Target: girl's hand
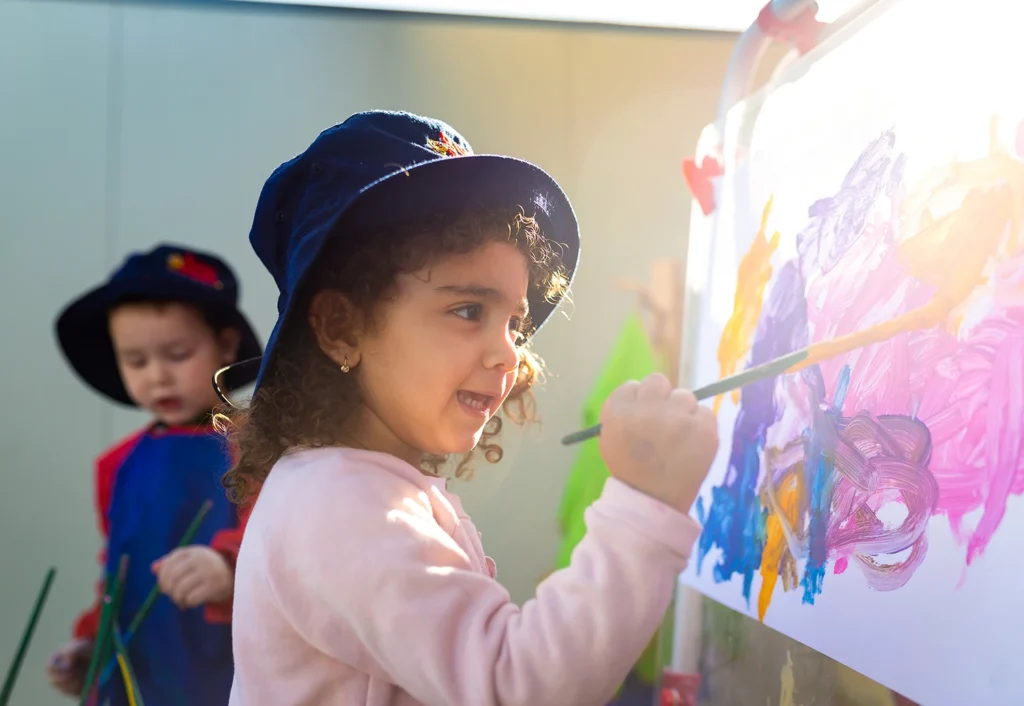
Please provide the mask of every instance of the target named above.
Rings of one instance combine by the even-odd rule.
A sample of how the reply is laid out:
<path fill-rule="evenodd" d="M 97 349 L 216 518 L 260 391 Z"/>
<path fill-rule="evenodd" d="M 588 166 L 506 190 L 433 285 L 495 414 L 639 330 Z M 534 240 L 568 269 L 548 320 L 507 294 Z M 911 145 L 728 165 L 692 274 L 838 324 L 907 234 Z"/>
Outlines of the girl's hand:
<path fill-rule="evenodd" d="M 717 420 L 711 410 L 698 404 L 692 392 L 685 390 L 673 390 L 666 376 L 656 374 L 648 377 L 642 382 L 628 382 L 614 391 L 603 407 L 601 417 L 602 429 L 599 442 L 602 455 L 612 476 L 642 492 L 671 506 L 683 513 L 688 513 L 710 468 L 718 448 Z"/>
<path fill-rule="evenodd" d="M 216 603 L 226 600 L 232 596 L 234 575 L 232 568 L 221 554 L 206 546 L 195 545 L 176 549 L 153 563 L 152 570 L 157 577 L 160 590 L 164 593 L 181 609 L 189 609 L 207 603 Z"/>
<path fill-rule="evenodd" d="M 46 672 L 51 686 L 66 695 L 74 697 L 79 696 L 83 687 L 94 644 L 92 640 L 77 639 L 60 646 L 51 656 L 46 665 Z"/>

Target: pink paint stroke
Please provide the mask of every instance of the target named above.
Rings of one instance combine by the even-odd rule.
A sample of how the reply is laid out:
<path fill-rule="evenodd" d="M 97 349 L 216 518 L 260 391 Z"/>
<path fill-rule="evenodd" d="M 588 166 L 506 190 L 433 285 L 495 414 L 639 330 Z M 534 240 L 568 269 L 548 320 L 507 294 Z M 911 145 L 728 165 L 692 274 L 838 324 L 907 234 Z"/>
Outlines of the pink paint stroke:
<path fill-rule="evenodd" d="M 938 487 L 928 468 L 931 455 L 930 434 L 923 423 L 910 417 L 889 415 L 875 418 L 864 412 L 850 419 L 840 419 L 840 434 L 827 437 L 827 453 L 833 457 L 837 474 L 828 531 L 829 554 L 856 559 L 870 588 L 882 591 L 894 590 L 905 585 L 925 557 L 927 546 L 925 529 L 937 503 Z M 876 515 L 881 508 L 891 502 L 902 503 L 907 509 L 907 515 L 897 527 L 889 527 Z M 909 551 L 906 557 L 893 556 Z"/>
<path fill-rule="evenodd" d="M 868 409 L 875 415 L 909 415 L 922 421 L 932 433 L 932 472 L 939 491 L 934 513 L 947 515 L 954 536 L 967 546 L 967 565 L 982 555 L 1004 517 L 1009 496 L 1024 494 L 1024 441 L 1021 434 L 1024 417 L 1024 257 L 1000 262 L 992 274 L 991 300 L 983 317 L 956 335 L 941 329 L 906 332 L 892 339 L 820 364 L 829 395 L 842 367 L 849 364 L 853 370 L 842 413 L 850 417 Z M 912 278 L 897 256 L 899 194 L 895 194 L 889 214 L 872 213 L 861 236 L 848 244 L 843 256 L 827 270 L 808 274 L 808 318 L 812 342 L 853 332 L 913 310 L 929 300 L 933 290 Z M 964 516 L 981 508 L 981 518 L 972 530 L 964 530 Z"/>

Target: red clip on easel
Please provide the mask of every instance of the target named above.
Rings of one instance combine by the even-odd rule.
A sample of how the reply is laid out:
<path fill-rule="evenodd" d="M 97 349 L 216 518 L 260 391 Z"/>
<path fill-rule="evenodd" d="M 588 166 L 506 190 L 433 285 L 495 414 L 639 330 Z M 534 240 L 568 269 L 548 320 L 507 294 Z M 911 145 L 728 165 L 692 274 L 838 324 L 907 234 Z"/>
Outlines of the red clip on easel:
<path fill-rule="evenodd" d="M 820 32 L 826 25 L 816 20 L 817 4 L 813 3 L 788 20 L 781 19 L 773 9 L 773 3 L 769 2 L 760 12 L 756 21 L 756 25 L 765 36 L 771 39 L 785 43 L 793 47 L 800 55 L 804 55 L 817 45 Z"/>
<path fill-rule="evenodd" d="M 716 157 L 709 155 L 703 158 L 699 166 L 694 158 L 688 158 L 683 161 L 682 170 L 684 178 L 691 193 L 700 206 L 705 216 L 709 215 L 715 210 L 715 199 L 712 178 L 720 177 L 724 172 L 723 165 Z"/>

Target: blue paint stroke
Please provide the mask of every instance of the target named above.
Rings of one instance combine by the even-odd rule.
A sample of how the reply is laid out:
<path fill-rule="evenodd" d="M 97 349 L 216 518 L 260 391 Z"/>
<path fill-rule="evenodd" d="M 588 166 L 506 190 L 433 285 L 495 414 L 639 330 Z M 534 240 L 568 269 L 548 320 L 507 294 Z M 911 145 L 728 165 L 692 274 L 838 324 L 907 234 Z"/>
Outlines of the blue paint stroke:
<path fill-rule="evenodd" d="M 896 135 L 887 129 L 863 149 L 834 195 L 815 201 L 808 210 L 808 223 L 796 236 L 798 258 L 781 266 L 762 311 L 747 367 L 758 365 L 810 344 L 805 283 L 833 269 L 864 233 L 872 206 L 881 196 L 892 196 L 902 178 L 906 160 L 904 155 L 895 155 Z M 712 489 L 710 509 L 701 504 L 697 510 L 705 527 L 698 543 L 697 571 L 700 575 L 704 559 L 715 546 L 722 551 L 713 571 L 715 582 L 727 582 L 738 574 L 743 578 L 743 594 L 749 608 L 754 573 L 759 570 L 766 537 L 767 509 L 762 507 L 758 491 L 768 428 L 783 416 L 774 399 L 775 378 L 749 385 L 742 390 L 733 435 L 729 464 L 723 484 Z M 835 463 L 829 451 L 833 448 L 833 438 L 845 425 L 841 415 L 851 373 L 848 365 L 841 371 L 832 404 L 825 404 L 826 389 L 819 365 L 798 372 L 816 416 L 803 432 L 805 487 L 809 489 L 807 534 L 808 554 L 801 583 L 804 589 L 803 602 L 811 605 L 822 590 L 828 557 L 828 530 L 836 477 Z"/>
<path fill-rule="evenodd" d="M 753 578 L 760 565 L 765 541 L 767 510 L 762 508 L 758 494 L 761 463 L 768 428 L 780 419 L 782 411 L 775 406 L 774 391 L 776 378 L 755 382 L 743 388 L 733 434 L 729 464 L 724 483 L 712 490 L 712 501 L 698 546 L 697 571 L 701 573 L 703 561 L 712 548 L 719 547 L 723 553 L 714 568 L 714 581 L 723 583 L 738 574 L 743 577 L 743 594 L 749 606 Z M 808 332 L 802 275 L 796 261 L 784 264 L 761 312 L 748 366 L 758 365 L 806 346 Z M 822 399 L 824 388 L 818 367 L 814 366 L 799 373 L 814 394 L 815 404 Z"/>
<path fill-rule="evenodd" d="M 822 437 L 840 424 L 840 413 L 850 381 L 851 369 L 847 364 L 840 372 L 832 405 L 826 410 L 819 412 L 815 424 L 805 438 L 805 469 L 807 485 L 810 490 L 808 537 L 808 555 L 801 584 L 804 589 L 802 603 L 813 605 L 815 598 L 822 591 L 828 556 L 828 539 L 829 521 L 835 478 L 835 464 L 830 454 L 826 454 Z"/>

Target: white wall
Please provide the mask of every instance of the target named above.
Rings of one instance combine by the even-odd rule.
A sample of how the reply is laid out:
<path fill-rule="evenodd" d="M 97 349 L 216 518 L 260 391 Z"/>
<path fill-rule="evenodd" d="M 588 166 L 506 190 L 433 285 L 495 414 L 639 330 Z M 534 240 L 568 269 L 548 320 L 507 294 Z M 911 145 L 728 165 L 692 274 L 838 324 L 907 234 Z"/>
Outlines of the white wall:
<path fill-rule="evenodd" d="M 172 239 L 219 251 L 235 264 L 243 283 L 243 304 L 265 337 L 274 321 L 276 290 L 247 245 L 248 226 L 262 182 L 275 166 L 302 150 L 320 130 L 363 108 L 402 108 L 443 118 L 465 133 L 478 151 L 506 152 L 538 162 L 563 183 L 579 212 L 584 246 L 571 320 L 559 319 L 544 329 L 537 342 L 553 373 L 539 396 L 544 420 L 542 434 L 507 434 L 506 461 L 460 488 L 515 599 L 527 598 L 555 555 L 557 502 L 574 452 L 556 441 L 578 424 L 580 405 L 633 301 L 610 286 L 617 275 L 643 280 L 652 257 L 683 257 L 690 201 L 678 167 L 712 116 L 732 37 L 227 4 L 0 0 L 0 312 L 4 341 L 0 357 L 0 385 L 6 405 L 2 430 L 3 488 L 0 503 L 0 668 L 7 664 L 47 566 L 59 566 L 58 577 L 15 695 L 15 704 L 61 703 L 45 687 L 40 666 L 51 648 L 66 636 L 72 616 L 90 599 L 98 542 L 91 505 L 91 460 L 100 449 L 143 422 L 135 413 L 113 409 L 77 382 L 58 354 L 52 334 L 53 316 L 66 301 L 104 277 L 127 251 Z"/>

